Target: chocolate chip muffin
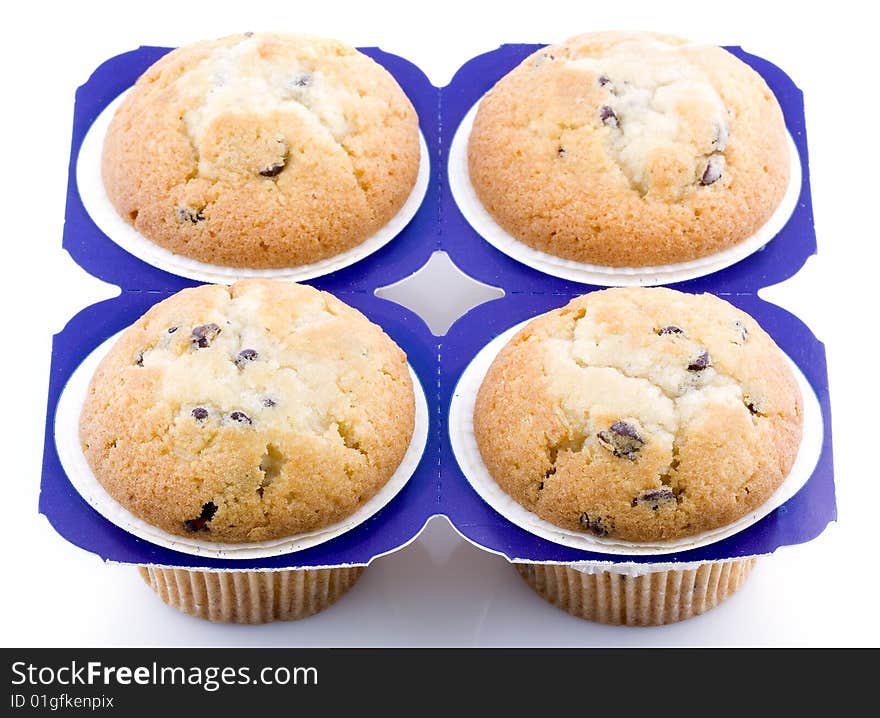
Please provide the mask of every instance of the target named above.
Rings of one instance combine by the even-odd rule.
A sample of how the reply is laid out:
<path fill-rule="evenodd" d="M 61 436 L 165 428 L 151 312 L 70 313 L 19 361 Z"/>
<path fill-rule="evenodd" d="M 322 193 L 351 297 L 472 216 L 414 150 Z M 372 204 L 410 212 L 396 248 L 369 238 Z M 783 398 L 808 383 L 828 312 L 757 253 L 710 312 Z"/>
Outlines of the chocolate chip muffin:
<path fill-rule="evenodd" d="M 189 45 L 168 53 L 144 73 L 116 112 L 104 141 L 102 171 L 106 192 L 119 214 L 144 236 L 172 252 L 215 265 L 255 268 L 294 267 L 334 256 L 361 243 L 389 221 L 404 204 L 415 183 L 419 164 L 418 121 L 413 107 L 390 73 L 366 56 L 336 41 L 307 37 L 250 33 Z"/>
<path fill-rule="evenodd" d="M 96 370 L 81 414 L 80 433 L 83 451 L 99 482 L 123 507 L 165 532 L 212 542 L 259 542 L 318 530 L 350 516 L 390 479 L 405 454 L 414 430 L 414 392 L 404 352 L 377 326 L 333 296 L 304 285 L 249 279 L 229 287 L 207 285 L 182 291 L 155 305 L 122 335 Z"/>
<path fill-rule="evenodd" d="M 802 433 L 802 397 L 786 357 L 753 318 L 711 294 L 694 295 L 661 288 L 627 288 L 592 292 L 527 324 L 496 357 L 479 389 L 474 412 L 474 428 L 479 450 L 492 478 L 523 507 L 562 528 L 632 542 L 657 542 L 691 536 L 730 524 L 762 505 L 786 478 L 795 460 Z"/>
<path fill-rule="evenodd" d="M 499 81 L 480 103 L 468 144 L 469 177 L 482 204 L 505 231 L 531 247 L 570 260 L 602 266 L 656 266 L 687 261 L 717 253 L 750 237 L 768 220 L 781 201 L 788 183 L 790 163 L 785 123 L 778 102 L 760 75 L 722 48 L 693 44 L 674 37 L 632 33 L 585 34 L 535 52 Z"/>

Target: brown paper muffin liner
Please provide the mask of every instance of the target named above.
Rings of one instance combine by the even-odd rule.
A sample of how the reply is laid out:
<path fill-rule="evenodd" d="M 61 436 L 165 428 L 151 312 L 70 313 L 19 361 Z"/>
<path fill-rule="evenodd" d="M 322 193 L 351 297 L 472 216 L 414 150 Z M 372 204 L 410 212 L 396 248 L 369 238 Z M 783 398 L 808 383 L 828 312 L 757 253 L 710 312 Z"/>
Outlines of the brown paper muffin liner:
<path fill-rule="evenodd" d="M 635 576 L 607 571 L 587 573 L 559 564 L 538 564 L 514 563 L 516 570 L 535 591 L 549 602 L 577 617 L 605 624 L 635 626 L 654 626 L 674 623 L 703 613 L 718 605 L 741 587 L 758 560 L 754 557 L 720 562 L 707 562 L 688 570 L 664 570 Z"/>
<path fill-rule="evenodd" d="M 330 606 L 353 586 L 364 570 L 364 566 L 323 569 L 308 569 L 273 571 L 204 571 L 142 566 L 137 569 L 144 580 L 165 603 L 190 615 L 216 622 L 255 624 L 304 618 L 319 612 Z"/>

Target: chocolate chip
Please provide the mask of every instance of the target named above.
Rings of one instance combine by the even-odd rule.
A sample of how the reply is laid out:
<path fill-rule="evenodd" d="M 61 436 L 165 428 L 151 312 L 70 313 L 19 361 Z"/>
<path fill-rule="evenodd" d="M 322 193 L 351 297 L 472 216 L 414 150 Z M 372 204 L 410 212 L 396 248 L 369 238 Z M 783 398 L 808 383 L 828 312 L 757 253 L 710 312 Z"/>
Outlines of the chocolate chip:
<path fill-rule="evenodd" d="M 312 84 L 313 79 L 311 74 L 307 72 L 303 72 L 295 76 L 291 81 L 291 86 L 296 87 L 306 87 Z"/>
<path fill-rule="evenodd" d="M 618 421 L 611 426 L 611 430 L 618 435 L 630 438 L 639 439 L 636 429 L 631 424 L 622 421 Z"/>
<path fill-rule="evenodd" d="M 587 513 L 582 513 L 579 517 L 579 525 L 585 530 L 597 536 L 602 537 L 607 536 L 613 529 L 613 525 L 610 520 L 602 517 L 591 518 Z"/>
<path fill-rule="evenodd" d="M 627 83 L 624 80 L 618 88 L 608 75 L 603 74 L 598 76 L 597 80 L 600 87 L 601 87 L 615 96 L 620 96 Z"/>
<path fill-rule="evenodd" d="M 712 154 L 709 158 L 705 169 L 700 180 L 700 185 L 704 186 L 713 184 L 721 177 L 724 166 L 724 159 L 722 155 L 718 154 Z"/>
<path fill-rule="evenodd" d="M 205 408 L 201 407 L 196 407 L 190 412 L 193 418 L 200 422 L 208 418 L 209 412 Z"/>
<path fill-rule="evenodd" d="M 286 166 L 287 162 L 287 156 L 285 155 L 280 161 L 265 169 L 259 171 L 260 175 L 267 178 L 273 178 L 280 174 Z"/>
<path fill-rule="evenodd" d="M 642 504 L 650 505 L 654 511 L 662 504 L 675 501 L 675 496 L 673 491 L 669 486 L 664 486 L 660 488 L 644 491 L 632 500 L 632 507 Z"/>
<path fill-rule="evenodd" d="M 744 404 L 752 415 L 762 415 L 758 403 L 749 397 L 747 395 L 743 400 Z"/>
<path fill-rule="evenodd" d="M 659 335 L 680 334 L 684 333 L 682 329 L 674 325 L 670 325 L 655 331 Z"/>
<path fill-rule="evenodd" d="M 699 356 L 690 363 L 687 367 L 689 371 L 703 371 L 711 365 L 710 357 L 707 351 L 703 351 Z"/>
<path fill-rule="evenodd" d="M 251 424 L 253 423 L 250 417 L 248 417 L 244 412 L 236 410 L 238 411 L 233 411 L 230 415 L 230 419 L 236 422 L 241 423 Z"/>
<path fill-rule="evenodd" d="M 597 435 L 603 447 L 611 451 L 614 456 L 635 461 L 638 453 L 645 443 L 634 426 L 624 421 L 617 421 L 607 430 L 600 431 Z"/>
<path fill-rule="evenodd" d="M 248 363 L 256 360 L 259 355 L 257 351 L 253 349 L 242 349 L 236 357 L 235 362 L 238 367 L 243 368 Z"/>
<path fill-rule="evenodd" d="M 181 223 L 189 222 L 195 224 L 204 220 L 205 218 L 200 209 L 195 209 L 185 206 L 176 207 L 176 217 L 178 222 Z"/>
<path fill-rule="evenodd" d="M 613 109 L 609 106 L 605 105 L 600 108 L 600 118 L 604 125 L 616 128 L 619 127 L 619 120 Z"/>
<path fill-rule="evenodd" d="M 178 327 L 176 326 L 171 326 L 173 327 L 169 327 L 167 331 L 170 335 L 171 334 L 175 333 L 178 329 Z"/>
<path fill-rule="evenodd" d="M 213 502 L 209 501 L 203 505 L 199 517 L 184 521 L 184 525 L 187 531 L 193 532 L 202 531 L 208 531 L 207 523 L 211 521 L 219 508 Z"/>
<path fill-rule="evenodd" d="M 192 331 L 192 341 L 194 348 L 205 348 L 209 346 L 221 331 L 220 327 L 214 322 L 194 327 Z"/>
<path fill-rule="evenodd" d="M 276 403 L 273 399 L 269 398 L 265 398 L 262 402 L 262 406 L 269 408 L 273 407 L 277 404 Z"/>
<path fill-rule="evenodd" d="M 143 367 L 144 351 L 140 351 L 136 356 L 135 361 L 135 365 L 138 366 Z"/>
<path fill-rule="evenodd" d="M 742 341 L 745 342 L 748 338 L 749 333 L 747 328 L 743 322 L 739 320 L 735 320 L 734 323 L 735 328 L 739 331 Z"/>
<path fill-rule="evenodd" d="M 559 147 L 557 151 L 557 156 L 560 158 L 565 158 L 567 154 L 567 152 L 565 148 L 561 147 Z"/>
<path fill-rule="evenodd" d="M 551 61 L 555 60 L 555 56 L 549 53 L 544 52 L 540 54 L 532 63 L 532 68 L 536 69 L 540 67 L 547 61 Z"/>

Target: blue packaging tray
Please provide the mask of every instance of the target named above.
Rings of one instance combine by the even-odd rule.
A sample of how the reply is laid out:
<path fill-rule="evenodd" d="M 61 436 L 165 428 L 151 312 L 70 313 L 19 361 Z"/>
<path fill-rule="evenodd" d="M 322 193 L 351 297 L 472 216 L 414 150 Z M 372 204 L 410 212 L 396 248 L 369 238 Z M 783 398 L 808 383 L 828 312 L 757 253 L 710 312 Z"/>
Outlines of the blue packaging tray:
<path fill-rule="evenodd" d="M 95 118 L 169 48 L 143 47 L 107 60 L 76 93 L 63 246 L 84 270 L 123 289 L 120 296 L 83 309 L 54 337 L 39 510 L 65 539 L 112 562 L 194 568 L 269 569 L 365 564 L 410 542 L 433 515 L 445 515 L 460 533 L 479 546 L 514 560 L 562 562 L 598 561 L 637 562 L 713 560 L 770 553 L 781 546 L 803 543 L 817 537 L 836 516 L 827 372 L 824 347 L 797 317 L 757 297 L 758 290 L 793 276 L 816 249 L 812 215 L 802 93 L 779 68 L 738 48 L 726 48 L 760 73 L 777 96 L 801 160 L 802 184 L 798 203 L 786 226 L 761 250 L 722 271 L 670 286 L 686 292 L 713 292 L 753 315 L 806 375 L 821 405 L 824 431 L 821 455 L 811 478 L 794 497 L 755 524 L 717 543 L 660 557 L 617 555 L 579 550 L 539 538 L 501 517 L 476 494 L 460 471 L 448 437 L 446 418 L 456 382 L 475 354 L 492 339 L 519 322 L 562 305 L 598 287 L 553 277 L 514 261 L 487 243 L 465 220 L 453 198 L 446 169 L 447 150 L 464 115 L 495 82 L 542 45 L 506 45 L 468 61 L 445 88 L 435 88 L 414 64 L 375 48 L 361 49 L 395 76 L 418 112 L 431 163 L 429 191 L 415 216 L 396 238 L 377 252 L 351 266 L 306 282 L 334 294 L 377 323 L 404 349 L 425 390 L 430 412 L 429 439 L 421 462 L 407 485 L 385 508 L 351 531 L 312 548 L 271 558 L 239 560 L 209 558 L 177 552 L 133 536 L 101 516 L 75 491 L 61 465 L 55 445 L 54 426 L 57 403 L 69 377 L 93 349 L 135 320 L 158 301 L 198 282 L 155 268 L 118 246 L 98 228 L 84 207 L 77 188 L 76 165 L 83 139 Z M 376 297 L 373 291 L 415 273 L 437 249 L 446 251 L 457 266 L 473 278 L 504 289 L 505 297 L 472 308 L 442 337 L 434 337 L 421 319 L 403 306 Z"/>

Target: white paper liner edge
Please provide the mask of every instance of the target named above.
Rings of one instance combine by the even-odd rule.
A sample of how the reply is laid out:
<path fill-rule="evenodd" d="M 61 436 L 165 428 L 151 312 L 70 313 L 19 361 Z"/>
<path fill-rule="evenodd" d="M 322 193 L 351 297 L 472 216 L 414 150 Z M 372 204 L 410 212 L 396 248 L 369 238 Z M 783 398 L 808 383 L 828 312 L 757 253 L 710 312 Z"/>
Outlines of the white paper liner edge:
<path fill-rule="evenodd" d="M 356 246 L 339 254 L 314 263 L 287 268 L 264 269 L 229 267 L 209 264 L 174 253 L 149 240 L 121 218 L 107 196 L 101 174 L 101 155 L 106 132 L 118 106 L 130 90 L 126 90 L 107 106 L 93 122 L 81 144 L 76 166 L 76 179 L 78 192 L 86 211 L 101 231 L 117 245 L 150 265 L 179 276 L 210 283 L 229 283 L 237 279 L 258 277 L 294 281 L 305 281 L 337 271 L 358 262 L 386 245 L 402 231 L 418 211 L 427 192 L 430 176 L 430 158 L 424 137 L 419 130 L 420 162 L 417 178 L 408 198 L 399 212 L 374 234 Z"/>
<path fill-rule="evenodd" d="M 138 518 L 115 500 L 97 480 L 82 451 L 79 436 L 79 418 L 91 379 L 97 366 L 120 336 L 121 332 L 106 340 L 89 354 L 70 377 L 58 401 L 54 425 L 55 444 L 62 467 L 75 490 L 102 516 L 130 534 L 162 547 L 183 553 L 208 558 L 231 559 L 255 559 L 278 556 L 304 550 L 328 541 L 354 528 L 370 518 L 390 502 L 409 480 L 420 462 L 427 443 L 429 423 L 429 413 L 425 394 L 418 377 L 410 365 L 409 370 L 415 393 L 415 424 L 412 439 L 401 463 L 387 483 L 352 515 L 341 521 L 314 532 L 263 542 L 227 544 L 195 540 L 165 532 Z"/>
<path fill-rule="evenodd" d="M 452 448 L 464 476 L 480 497 L 499 514 L 521 528 L 548 541 L 577 549 L 613 555 L 664 555 L 703 547 L 738 533 L 760 520 L 794 496 L 811 476 L 821 454 L 824 431 L 820 406 L 812 387 L 795 363 L 786 356 L 803 397 L 803 436 L 793 467 L 785 480 L 766 502 L 757 509 L 733 523 L 705 533 L 668 542 L 630 542 L 597 537 L 560 528 L 524 508 L 504 491 L 491 476 L 482 459 L 473 430 L 473 412 L 477 392 L 492 362 L 506 344 L 530 319 L 511 328 L 492 340 L 475 356 L 459 378 L 450 405 L 448 424 Z"/>
<path fill-rule="evenodd" d="M 678 563 L 674 562 L 665 562 L 645 564 L 630 562 L 620 563 L 596 561 L 592 562 L 580 562 L 568 564 L 560 564 L 556 562 L 542 562 L 523 560 L 512 561 L 512 563 L 526 564 L 561 565 L 581 573 L 592 575 L 607 573 L 635 577 L 670 571 L 685 571 L 696 570 L 707 564 L 722 564 L 757 558 L 760 556 L 746 556 Z"/>
<path fill-rule="evenodd" d="M 588 264 L 562 258 L 533 248 L 515 238 L 499 225 L 481 203 L 470 181 L 468 165 L 468 143 L 473 124 L 481 99 L 466 114 L 455 133 L 450 147 L 448 165 L 449 184 L 455 202 L 468 223 L 491 245 L 513 259 L 541 272 L 563 279 L 600 286 L 652 286 L 675 283 L 711 274 L 739 262 L 764 247 L 787 223 L 795 209 L 800 195 L 802 180 L 799 153 L 790 134 L 786 134 L 789 147 L 790 167 L 789 182 L 786 191 L 777 208 L 768 220 L 755 234 L 732 247 L 709 256 L 681 263 L 649 267 L 612 267 Z"/>
<path fill-rule="evenodd" d="M 759 558 L 770 554 L 762 554 L 688 562 L 655 562 L 647 563 L 625 562 L 616 562 L 612 560 L 603 560 L 572 562 L 565 562 L 531 559 L 507 556 L 504 552 L 486 546 L 468 536 L 444 515 L 438 515 L 445 519 L 454 532 L 469 544 L 483 551 L 498 556 L 513 565 L 518 564 L 552 566 L 563 566 L 587 574 L 609 573 L 627 575 L 634 577 L 673 570 L 692 570 L 709 563 L 725 563 Z"/>

